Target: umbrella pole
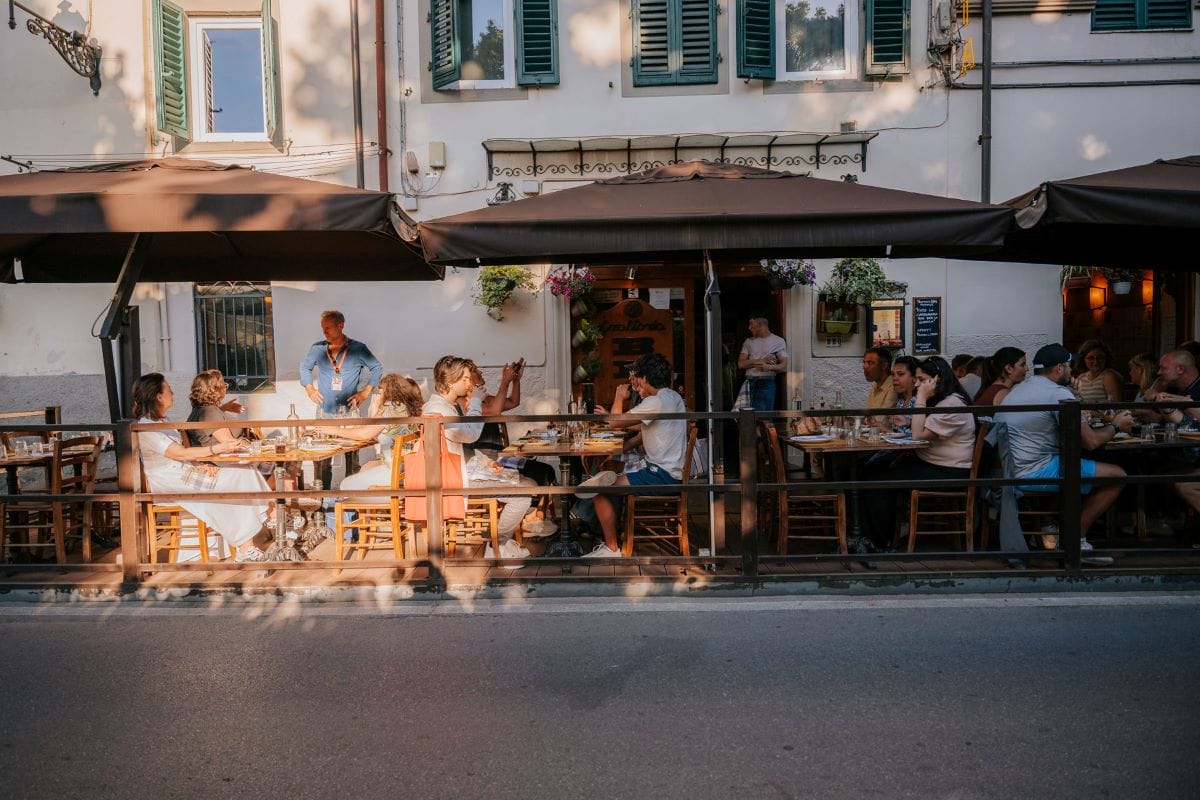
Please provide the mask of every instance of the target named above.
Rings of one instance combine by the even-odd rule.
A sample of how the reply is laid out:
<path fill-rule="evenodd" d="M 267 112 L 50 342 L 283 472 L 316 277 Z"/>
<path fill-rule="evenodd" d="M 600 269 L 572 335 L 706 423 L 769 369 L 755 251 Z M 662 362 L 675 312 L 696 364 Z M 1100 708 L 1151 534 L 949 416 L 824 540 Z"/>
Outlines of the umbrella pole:
<path fill-rule="evenodd" d="M 706 283 L 705 296 L 708 360 L 707 403 L 709 412 L 717 412 L 723 409 L 722 380 L 723 371 L 720 288 L 714 266 L 709 253 L 706 249 L 703 254 Z M 709 469 L 708 479 L 710 483 L 724 482 L 724 469 L 722 437 L 718 435 L 719 424 L 711 419 L 707 421 Z M 710 553 L 715 555 L 718 541 L 724 545 L 725 537 L 724 495 L 709 491 L 710 530 Z"/>
<path fill-rule="evenodd" d="M 131 334 L 130 323 L 137 324 L 130 312 L 129 303 L 143 268 L 152 238 L 152 235 L 137 233 L 133 237 L 121 268 L 99 336 L 100 340 L 111 421 L 115 423 L 126 416 L 123 410 L 128 404 L 129 388 L 134 377 L 131 373 L 139 367 L 132 356 L 137 346 L 129 341 Z M 113 351 L 113 341 L 125 337 L 122 362 L 122 375 L 124 386 L 119 388 L 116 362 Z M 132 345 L 135 349 L 131 350 L 125 348 Z M 121 388 L 125 390 L 122 396 Z"/>

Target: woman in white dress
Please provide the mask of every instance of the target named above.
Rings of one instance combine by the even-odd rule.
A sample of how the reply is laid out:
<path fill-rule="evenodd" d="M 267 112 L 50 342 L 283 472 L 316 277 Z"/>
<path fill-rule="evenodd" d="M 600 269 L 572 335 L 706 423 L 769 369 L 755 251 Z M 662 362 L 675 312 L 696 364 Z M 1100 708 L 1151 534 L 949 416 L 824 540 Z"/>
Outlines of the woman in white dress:
<path fill-rule="evenodd" d="M 172 430 L 153 430 L 138 433 L 141 456 L 149 490 L 153 492 L 194 492 L 198 491 L 231 492 L 268 491 L 268 486 L 256 469 L 241 466 L 221 467 L 200 462 L 215 455 L 231 452 L 245 444 L 244 440 L 218 441 L 206 446 L 189 447 L 182 444 L 179 432 Z M 269 501 L 265 496 L 262 500 L 180 501 L 179 505 L 222 536 L 235 552 L 235 560 L 239 562 L 266 561 L 265 553 L 251 542 L 263 527 L 268 515 Z M 143 423 L 163 422 L 173 402 L 173 392 L 162 374 L 151 373 L 136 380 L 132 389 L 133 413 Z"/>

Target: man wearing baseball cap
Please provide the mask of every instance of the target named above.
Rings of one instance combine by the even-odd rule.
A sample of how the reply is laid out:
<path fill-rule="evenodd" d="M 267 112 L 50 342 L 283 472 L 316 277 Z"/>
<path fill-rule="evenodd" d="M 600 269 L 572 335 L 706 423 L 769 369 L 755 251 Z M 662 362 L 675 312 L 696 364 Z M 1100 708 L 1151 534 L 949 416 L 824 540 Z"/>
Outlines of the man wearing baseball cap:
<path fill-rule="evenodd" d="M 1017 478 L 1059 478 L 1062 473 L 1059 452 L 1059 411 L 1002 411 L 995 416 L 996 422 L 1006 424 Z M 1069 388 L 1071 353 L 1059 343 L 1041 347 L 1034 356 L 1033 376 L 1015 386 L 1003 400 L 1001 406 L 1050 405 L 1076 398 Z M 1081 520 L 1081 531 L 1085 537 L 1092 525 L 1116 499 L 1122 487 L 1116 484 L 1095 488 L 1084 484 Z M 1121 410 L 1110 424 L 1095 430 L 1084 420 L 1079 431 L 1083 450 L 1093 450 L 1112 440 L 1119 431 L 1128 432 L 1134 423 L 1130 412 Z M 1084 459 L 1080 462 L 1082 478 L 1103 477 L 1122 477 L 1127 473 L 1119 466 Z M 1057 491 L 1057 484 L 1033 484 L 1027 488 L 1037 491 Z M 1082 544 L 1085 558 L 1092 548 L 1084 537 Z"/>

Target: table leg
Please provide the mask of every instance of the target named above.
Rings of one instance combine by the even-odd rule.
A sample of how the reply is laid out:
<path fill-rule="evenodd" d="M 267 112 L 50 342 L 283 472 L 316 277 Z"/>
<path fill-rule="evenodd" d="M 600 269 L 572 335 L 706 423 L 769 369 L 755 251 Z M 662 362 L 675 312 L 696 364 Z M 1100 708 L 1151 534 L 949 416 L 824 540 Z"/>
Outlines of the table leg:
<path fill-rule="evenodd" d="M 279 561 L 300 561 L 304 558 L 300 553 L 286 538 L 287 510 L 286 499 L 277 496 L 274 540 L 268 548 L 266 553 L 268 560 Z M 276 462 L 276 491 L 282 491 L 285 485 L 286 469 L 286 462 Z"/>
<path fill-rule="evenodd" d="M 558 558 L 576 558 L 583 555 L 583 548 L 575 537 L 571 522 L 571 510 L 575 501 L 574 495 L 562 495 L 563 501 L 560 530 L 556 538 L 549 543 L 545 552 L 545 557 Z M 582 474 L 581 459 L 564 457 L 559 460 L 562 486 L 577 486 Z"/>

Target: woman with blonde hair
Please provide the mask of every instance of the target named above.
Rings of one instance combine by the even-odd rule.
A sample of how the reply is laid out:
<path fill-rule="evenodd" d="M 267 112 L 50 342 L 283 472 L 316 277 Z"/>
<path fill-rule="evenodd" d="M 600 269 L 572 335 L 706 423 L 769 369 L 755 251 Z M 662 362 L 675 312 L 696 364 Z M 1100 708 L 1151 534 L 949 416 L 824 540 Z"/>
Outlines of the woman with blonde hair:
<path fill-rule="evenodd" d="M 192 409 L 187 422 L 209 422 L 226 421 L 229 414 L 239 414 L 245 409 L 236 399 L 225 401 L 227 386 L 221 371 L 214 369 L 210 369 L 201 372 L 195 376 L 191 385 L 189 397 Z M 226 428 L 213 429 L 195 429 L 186 431 L 187 438 L 193 447 L 206 447 L 215 442 L 227 442 L 241 438 L 245 431 L 241 428 Z"/>

